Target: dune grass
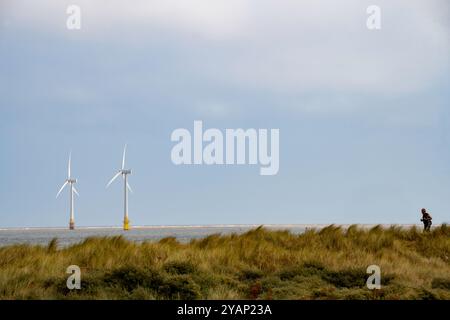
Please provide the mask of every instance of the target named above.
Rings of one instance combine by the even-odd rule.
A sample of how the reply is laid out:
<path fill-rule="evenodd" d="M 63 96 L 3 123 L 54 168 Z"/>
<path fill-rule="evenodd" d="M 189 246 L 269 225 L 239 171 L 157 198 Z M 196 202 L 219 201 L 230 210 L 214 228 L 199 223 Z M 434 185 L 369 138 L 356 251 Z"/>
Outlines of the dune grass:
<path fill-rule="evenodd" d="M 184 244 L 180 243 L 174 238 L 165 238 L 157 242 L 134 243 L 121 237 L 89 238 L 78 244 L 58 249 L 57 240 L 53 240 L 46 246 L 14 245 L 0 248 L 0 299 L 7 299 L 450 299 L 450 227 L 443 225 L 435 228 L 429 233 L 423 233 L 416 228 L 404 229 L 399 227 L 383 228 L 379 226 L 366 230 L 354 226 L 344 229 L 332 225 L 320 230 L 310 230 L 298 236 L 286 231 L 270 231 L 260 227 L 239 235 L 213 235 Z M 366 270 L 369 265 L 379 265 L 382 274 L 380 290 L 369 290 L 366 286 Z M 67 276 L 66 269 L 69 265 L 78 265 L 81 269 L 81 290 L 68 290 L 66 284 Z"/>

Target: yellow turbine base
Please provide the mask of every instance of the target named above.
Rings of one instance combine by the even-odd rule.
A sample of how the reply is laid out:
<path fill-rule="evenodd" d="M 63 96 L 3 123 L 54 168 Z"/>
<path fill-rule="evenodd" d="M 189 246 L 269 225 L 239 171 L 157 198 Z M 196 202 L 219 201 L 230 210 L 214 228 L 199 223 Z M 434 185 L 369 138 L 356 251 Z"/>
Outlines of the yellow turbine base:
<path fill-rule="evenodd" d="M 74 230 L 75 228 L 75 224 L 73 220 L 71 220 L 69 224 L 69 228 L 70 230 Z"/>
<path fill-rule="evenodd" d="M 129 231 L 130 227 L 129 222 L 130 222 L 128 218 L 125 218 L 123 224 L 123 230 L 127 231 L 128 229 Z"/>

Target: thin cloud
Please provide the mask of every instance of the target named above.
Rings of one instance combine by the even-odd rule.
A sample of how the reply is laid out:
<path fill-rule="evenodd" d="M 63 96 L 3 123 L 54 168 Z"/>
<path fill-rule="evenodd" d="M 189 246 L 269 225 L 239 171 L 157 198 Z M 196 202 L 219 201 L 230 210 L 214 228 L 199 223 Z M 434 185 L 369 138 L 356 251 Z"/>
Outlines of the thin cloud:
<path fill-rule="evenodd" d="M 275 95 L 303 95 L 328 92 L 336 96 L 348 94 L 364 94 L 376 96 L 406 95 L 429 90 L 445 77 L 449 68 L 449 51 L 448 4 L 444 1 L 378 1 L 382 11 L 382 30 L 370 31 L 366 27 L 368 1 L 348 0 L 337 3 L 333 1 L 285 1 L 281 4 L 274 1 L 262 0 L 165 0 L 135 1 L 130 5 L 123 1 L 100 0 L 94 1 L 81 0 L 76 2 L 82 9 L 83 29 L 80 39 L 94 46 L 96 40 L 123 46 L 120 50 L 130 59 L 136 51 L 154 53 L 162 44 L 171 58 L 156 52 L 161 69 L 148 71 L 145 65 L 138 70 L 131 68 L 121 70 L 120 78 L 145 85 L 150 76 L 157 78 L 163 83 L 167 83 L 167 69 L 173 69 L 181 79 L 194 79 L 196 83 L 214 84 L 242 91 L 271 93 Z M 73 2 L 44 0 L 32 1 L 7 1 L 6 18 L 12 31 L 14 26 L 29 27 L 30 31 L 60 34 L 59 45 L 71 40 L 65 26 L 65 8 Z M 122 63 L 108 57 L 107 53 L 102 61 L 81 61 L 90 64 L 103 64 L 106 69 Z M 313 104 L 298 107 L 310 112 Z M 176 87 L 177 79 L 170 79 Z"/>

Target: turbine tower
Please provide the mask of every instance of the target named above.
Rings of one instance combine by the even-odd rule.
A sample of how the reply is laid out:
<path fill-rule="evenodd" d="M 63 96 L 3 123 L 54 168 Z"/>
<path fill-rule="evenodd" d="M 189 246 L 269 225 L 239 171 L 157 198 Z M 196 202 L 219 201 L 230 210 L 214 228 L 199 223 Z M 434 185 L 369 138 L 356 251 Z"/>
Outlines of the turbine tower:
<path fill-rule="evenodd" d="M 131 169 L 125 169 L 125 163 L 126 151 L 127 145 L 125 145 L 123 153 L 122 166 L 120 170 L 118 172 L 109 182 L 106 187 L 107 189 L 115 179 L 121 175 L 123 179 L 124 183 L 124 214 L 123 229 L 125 230 L 129 230 L 128 206 L 128 189 L 131 193 L 132 191 L 127 179 L 128 175 L 132 173 Z"/>
<path fill-rule="evenodd" d="M 70 215 L 69 228 L 70 230 L 74 230 L 75 226 L 74 215 L 74 193 L 78 195 L 79 196 L 78 192 L 77 191 L 74 186 L 74 185 L 77 181 L 77 180 L 71 177 L 71 151 L 69 155 L 68 168 L 68 176 L 64 183 L 58 192 L 56 196 L 57 199 L 58 197 L 65 187 L 69 184 L 70 186 Z"/>

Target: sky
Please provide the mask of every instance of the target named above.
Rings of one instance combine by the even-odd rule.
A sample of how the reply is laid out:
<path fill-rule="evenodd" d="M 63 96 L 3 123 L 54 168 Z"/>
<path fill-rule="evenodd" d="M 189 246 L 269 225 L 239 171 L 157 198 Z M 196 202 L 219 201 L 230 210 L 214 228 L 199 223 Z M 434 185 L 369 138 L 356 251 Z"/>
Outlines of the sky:
<path fill-rule="evenodd" d="M 55 200 L 56 193 L 66 178 L 68 155 L 72 150 L 72 172 L 80 195 L 75 201 L 75 221 L 78 226 L 120 226 L 123 218 L 122 187 L 118 182 L 105 189 L 106 184 L 121 166 L 123 145 L 128 144 L 127 165 L 134 171 L 128 180 L 134 192 L 130 194 L 129 213 L 132 225 L 276 224 L 386 223 L 403 224 L 420 223 L 420 208 L 427 208 L 437 224 L 450 221 L 450 25 L 450 3 L 444 0 L 407 0 L 389 1 L 342 0 L 271 1 L 265 0 L 138 0 L 131 2 L 112 0 L 31 1 L 19 0 L 0 0 L 0 227 L 46 227 L 67 226 L 69 217 L 69 194 L 67 189 Z M 280 167 L 277 175 L 261 176 L 257 165 L 232 166 L 174 165 L 170 157 L 172 146 L 171 133 L 179 127 L 192 131 L 195 119 L 203 121 L 204 128 L 231 129 L 235 128 L 280 129 Z M 67 7 L 74 4 L 81 8 L 81 30 L 67 30 Z M 368 6 L 376 4 L 381 10 L 381 30 L 369 30 L 366 25 Z"/>

